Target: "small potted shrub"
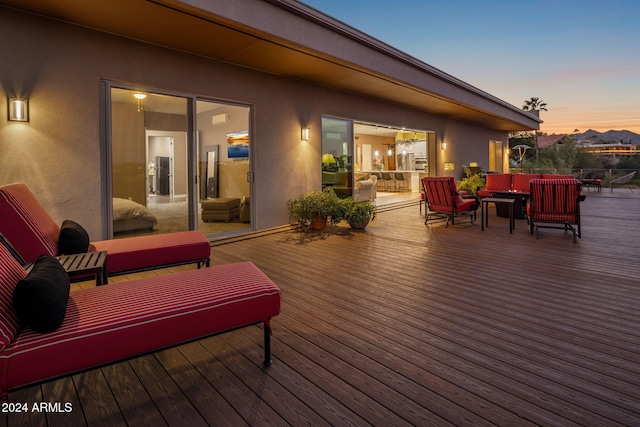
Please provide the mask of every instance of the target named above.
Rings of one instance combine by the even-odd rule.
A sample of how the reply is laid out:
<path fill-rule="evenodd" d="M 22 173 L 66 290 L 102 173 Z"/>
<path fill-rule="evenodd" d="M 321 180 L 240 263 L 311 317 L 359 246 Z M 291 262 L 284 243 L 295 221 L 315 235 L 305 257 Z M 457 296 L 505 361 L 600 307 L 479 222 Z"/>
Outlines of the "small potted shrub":
<path fill-rule="evenodd" d="M 376 207 L 367 201 L 355 201 L 352 196 L 341 200 L 341 210 L 340 215 L 344 220 L 348 222 L 351 227 L 355 229 L 364 229 L 368 224 L 368 223 L 376 218 Z"/>
<path fill-rule="evenodd" d="M 477 195 L 478 189 L 485 187 L 485 178 L 477 173 L 472 173 L 469 167 L 463 166 L 465 171 L 465 177 L 460 180 L 456 182 L 456 187 L 458 191 L 466 191 L 470 195 Z"/>
<path fill-rule="evenodd" d="M 287 202 L 287 208 L 291 218 L 294 219 L 302 230 L 315 229 L 322 229 L 326 227 L 327 219 L 330 215 L 332 219 L 334 223 L 334 216 L 339 222 L 339 210 L 337 206 L 340 201 L 331 187 L 327 187 L 322 191 L 316 190 Z"/>

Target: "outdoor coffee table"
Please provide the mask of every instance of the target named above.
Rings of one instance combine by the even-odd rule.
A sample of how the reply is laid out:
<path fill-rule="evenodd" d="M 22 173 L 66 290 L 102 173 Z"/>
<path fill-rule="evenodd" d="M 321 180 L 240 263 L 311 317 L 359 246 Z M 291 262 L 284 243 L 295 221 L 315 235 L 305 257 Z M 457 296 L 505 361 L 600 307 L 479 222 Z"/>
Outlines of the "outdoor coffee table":
<path fill-rule="evenodd" d="M 107 260 L 107 251 L 102 251 L 98 252 L 91 252 L 76 254 L 56 256 L 55 258 L 58 260 L 69 276 L 70 280 L 74 281 L 90 274 L 95 275 L 96 285 L 99 286 L 108 283 Z M 25 267 L 27 273 L 31 270 L 33 263 Z"/>
<path fill-rule="evenodd" d="M 505 191 L 501 192 L 496 192 L 492 194 L 492 197 L 497 198 L 510 198 L 515 199 L 514 208 L 514 217 L 517 219 L 523 219 L 527 218 L 526 209 L 527 202 L 530 197 L 530 193 L 526 192 L 512 191 Z M 497 208 L 497 215 L 501 217 L 507 217 L 506 209 Z"/>
<path fill-rule="evenodd" d="M 494 203 L 496 206 L 496 209 L 499 204 L 504 204 L 508 205 L 509 219 L 509 231 L 511 235 L 515 227 L 514 210 L 514 204 L 516 200 L 512 198 L 481 198 L 482 203 L 481 210 L 481 230 L 484 231 L 484 226 L 488 227 L 488 207 L 489 203 Z"/>

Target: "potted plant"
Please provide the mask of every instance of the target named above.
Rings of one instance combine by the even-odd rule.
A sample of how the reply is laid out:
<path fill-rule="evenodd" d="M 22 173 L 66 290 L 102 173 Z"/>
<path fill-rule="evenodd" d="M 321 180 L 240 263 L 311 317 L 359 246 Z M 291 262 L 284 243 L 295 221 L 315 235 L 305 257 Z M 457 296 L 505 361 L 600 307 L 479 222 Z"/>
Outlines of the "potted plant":
<path fill-rule="evenodd" d="M 357 229 L 364 229 L 370 221 L 374 220 L 376 216 L 376 207 L 367 201 L 355 201 L 352 197 L 348 197 L 341 200 L 341 208 L 340 217 L 347 221 L 352 228 Z"/>
<path fill-rule="evenodd" d="M 315 229 L 322 229 L 326 227 L 327 219 L 330 215 L 333 223 L 339 221 L 340 216 L 338 207 L 339 199 L 331 187 L 327 187 L 322 191 L 315 190 L 309 193 L 287 201 L 287 207 L 290 217 L 294 219 L 302 230 Z"/>
<path fill-rule="evenodd" d="M 463 166 L 466 176 L 460 180 L 456 182 L 456 187 L 458 191 L 465 191 L 471 195 L 477 195 L 478 189 L 485 187 L 485 179 L 478 173 L 472 173 L 470 169 L 466 166 Z"/>

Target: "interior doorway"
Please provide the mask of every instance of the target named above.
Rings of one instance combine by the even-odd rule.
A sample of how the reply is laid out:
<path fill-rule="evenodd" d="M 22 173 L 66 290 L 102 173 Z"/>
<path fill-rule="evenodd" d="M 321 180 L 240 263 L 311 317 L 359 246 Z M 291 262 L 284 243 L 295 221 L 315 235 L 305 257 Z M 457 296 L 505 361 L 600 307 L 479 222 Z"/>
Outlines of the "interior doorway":
<path fill-rule="evenodd" d="M 186 132 L 176 132 L 147 130 L 146 135 L 146 142 L 147 152 L 146 156 L 148 168 L 147 181 L 147 187 L 149 191 L 148 199 L 153 196 L 168 196 L 172 199 L 186 198 L 188 191 L 187 136 Z"/>
<path fill-rule="evenodd" d="M 375 175 L 377 179 L 377 190 L 376 205 L 382 205 L 400 202 L 417 198 L 421 189 L 420 178 L 430 175 L 431 170 L 435 170 L 432 151 L 436 141 L 435 132 L 426 130 L 404 128 L 388 125 L 372 123 L 354 122 L 354 141 L 355 149 L 354 172 L 356 180 L 367 175 Z"/>
<path fill-rule="evenodd" d="M 375 204 L 380 205 L 394 203 L 419 196 L 421 176 L 430 175 L 429 160 L 434 158 L 436 139 L 435 132 L 426 130 L 410 129 L 387 125 L 361 122 L 329 117 L 322 117 L 322 187 L 331 186 L 339 197 L 351 196 L 358 181 L 367 180 L 373 175 L 377 177 Z"/>

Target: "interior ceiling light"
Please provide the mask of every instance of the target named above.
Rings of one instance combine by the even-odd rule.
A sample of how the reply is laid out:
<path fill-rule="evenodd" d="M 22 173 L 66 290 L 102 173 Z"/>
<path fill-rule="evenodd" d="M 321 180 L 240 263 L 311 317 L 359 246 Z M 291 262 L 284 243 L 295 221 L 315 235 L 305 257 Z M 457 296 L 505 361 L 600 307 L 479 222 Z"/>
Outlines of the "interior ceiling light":
<path fill-rule="evenodd" d="M 144 106 L 143 101 L 147 96 L 148 95 L 142 92 L 136 92 L 132 95 L 137 99 L 137 111 L 139 112 L 143 110 L 144 110 Z"/>

